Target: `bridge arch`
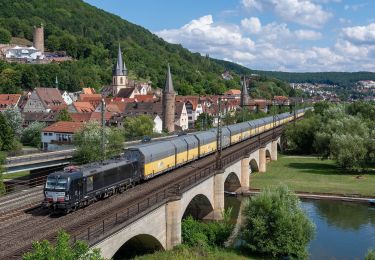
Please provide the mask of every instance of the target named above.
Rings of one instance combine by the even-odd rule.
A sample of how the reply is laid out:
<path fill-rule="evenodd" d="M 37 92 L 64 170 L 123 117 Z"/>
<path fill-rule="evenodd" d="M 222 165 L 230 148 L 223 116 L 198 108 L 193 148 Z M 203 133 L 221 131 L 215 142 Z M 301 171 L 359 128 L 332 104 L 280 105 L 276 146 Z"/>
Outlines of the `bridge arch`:
<path fill-rule="evenodd" d="M 250 173 L 257 172 L 259 171 L 259 166 L 257 161 L 255 160 L 257 159 L 251 159 L 249 165 Z"/>
<path fill-rule="evenodd" d="M 269 149 L 266 149 L 265 153 L 266 157 L 266 162 L 270 162 L 272 157 L 271 158 L 271 153 Z"/>
<path fill-rule="evenodd" d="M 241 183 L 240 179 L 236 173 L 234 172 L 230 172 L 232 173 L 229 173 L 224 182 L 224 191 L 233 192 L 234 192 L 240 189 L 241 187 Z"/>
<path fill-rule="evenodd" d="M 197 195 L 193 197 L 187 206 L 182 212 L 182 219 L 184 219 L 188 217 L 188 216 L 192 216 L 195 219 L 203 219 L 213 211 L 213 206 L 210 201 L 205 195 L 201 194 L 197 194 Z"/>
<path fill-rule="evenodd" d="M 163 246 L 159 240 L 153 236 L 148 234 L 141 234 L 134 236 L 125 242 L 117 251 L 114 255 L 112 259 L 114 260 L 127 259 L 133 259 L 134 257 L 139 255 L 150 254 L 154 252 L 164 250 Z"/>

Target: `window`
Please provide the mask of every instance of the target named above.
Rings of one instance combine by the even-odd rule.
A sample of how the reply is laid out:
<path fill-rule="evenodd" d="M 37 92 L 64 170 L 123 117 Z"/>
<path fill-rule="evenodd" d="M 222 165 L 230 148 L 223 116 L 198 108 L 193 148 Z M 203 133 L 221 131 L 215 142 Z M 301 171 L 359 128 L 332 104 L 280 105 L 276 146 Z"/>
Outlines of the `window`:
<path fill-rule="evenodd" d="M 123 84 L 123 78 L 121 76 L 120 80 L 120 84 Z"/>
<path fill-rule="evenodd" d="M 45 136 L 47 136 L 47 133 L 45 132 L 42 134 Z"/>
<path fill-rule="evenodd" d="M 50 133 L 49 132 L 49 136 L 52 136 L 54 134 Z"/>

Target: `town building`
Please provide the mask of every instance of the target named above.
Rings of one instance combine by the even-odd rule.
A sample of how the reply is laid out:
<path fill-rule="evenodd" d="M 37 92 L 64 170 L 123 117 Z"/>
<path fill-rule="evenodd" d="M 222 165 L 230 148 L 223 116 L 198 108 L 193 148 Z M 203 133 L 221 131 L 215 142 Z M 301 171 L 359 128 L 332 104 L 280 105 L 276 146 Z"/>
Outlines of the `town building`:
<path fill-rule="evenodd" d="M 54 150 L 59 150 L 67 148 L 67 146 L 72 146 L 73 144 L 74 135 L 84 124 L 80 122 L 70 122 L 60 121 L 53 124 L 42 129 L 41 134 L 41 138 L 42 146 L 43 150 L 53 151 Z"/>
<path fill-rule="evenodd" d="M 14 108 L 18 108 L 18 106 L 21 100 L 21 95 L 19 94 L 0 94 L 0 112 L 4 111 L 7 109 Z"/>
<path fill-rule="evenodd" d="M 61 95 L 60 91 L 56 88 L 35 88 L 28 99 L 23 109 L 24 112 L 48 112 L 52 111 L 61 110 L 68 107 Z"/>
<path fill-rule="evenodd" d="M 12 48 L 8 48 L 5 52 L 5 58 L 10 60 L 13 59 L 20 59 L 25 60 L 30 62 L 34 60 L 41 60 L 45 57 L 43 53 L 39 50 L 33 47 L 24 47 L 16 46 Z"/>

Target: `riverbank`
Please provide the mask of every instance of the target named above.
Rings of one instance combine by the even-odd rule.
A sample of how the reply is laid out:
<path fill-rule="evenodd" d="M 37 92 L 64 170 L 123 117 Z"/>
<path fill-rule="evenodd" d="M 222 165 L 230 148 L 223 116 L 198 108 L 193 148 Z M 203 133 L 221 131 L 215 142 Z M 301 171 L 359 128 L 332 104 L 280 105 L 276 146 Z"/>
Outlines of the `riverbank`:
<path fill-rule="evenodd" d="M 250 180 L 250 189 L 263 189 L 269 187 L 273 188 L 281 183 L 285 184 L 294 191 L 308 194 L 311 193 L 317 193 L 320 195 L 328 195 L 332 194 L 344 197 L 375 197 L 375 192 L 374 188 L 375 180 L 375 173 L 352 173 L 342 172 L 335 164 L 332 160 L 321 160 L 317 157 L 299 156 L 288 156 L 280 155 L 277 161 L 273 161 L 267 164 L 267 171 L 264 173 L 252 173 Z"/>

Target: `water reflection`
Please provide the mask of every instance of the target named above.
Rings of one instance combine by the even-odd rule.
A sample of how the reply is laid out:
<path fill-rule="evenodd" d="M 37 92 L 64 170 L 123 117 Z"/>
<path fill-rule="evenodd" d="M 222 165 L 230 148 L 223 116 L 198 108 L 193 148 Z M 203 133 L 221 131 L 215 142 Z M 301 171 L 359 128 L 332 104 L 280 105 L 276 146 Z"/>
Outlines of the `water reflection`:
<path fill-rule="evenodd" d="M 369 247 L 370 248 L 375 248 L 375 207 L 370 207 L 366 204 L 362 204 L 346 202 L 331 201 L 311 200 L 305 200 L 300 204 L 304 210 L 316 225 L 316 235 L 314 239 L 309 245 L 310 259 L 314 260 L 317 259 L 321 260 L 328 259 L 363 259 Z M 238 211 L 242 198 L 225 197 L 225 207 L 233 207 L 232 218 L 234 221 L 237 219 Z"/>
<path fill-rule="evenodd" d="M 331 201 L 320 201 L 314 204 L 320 216 L 326 219 L 327 223 L 334 226 L 347 230 L 358 230 L 364 225 L 375 226 L 375 207 L 369 207 L 365 205 L 357 203 L 353 203 L 345 202 L 335 203 Z"/>

